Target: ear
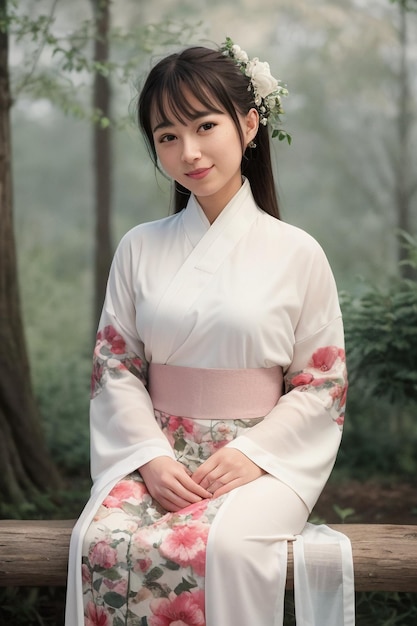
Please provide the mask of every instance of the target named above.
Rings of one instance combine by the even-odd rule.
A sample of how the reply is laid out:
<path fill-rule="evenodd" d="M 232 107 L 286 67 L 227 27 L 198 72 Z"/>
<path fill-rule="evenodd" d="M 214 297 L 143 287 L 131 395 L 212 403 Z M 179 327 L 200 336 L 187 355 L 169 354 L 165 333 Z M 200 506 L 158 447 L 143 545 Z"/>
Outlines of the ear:
<path fill-rule="evenodd" d="M 244 125 L 245 147 L 255 138 L 258 131 L 259 125 L 259 115 L 258 111 L 252 107 L 245 117 Z"/>

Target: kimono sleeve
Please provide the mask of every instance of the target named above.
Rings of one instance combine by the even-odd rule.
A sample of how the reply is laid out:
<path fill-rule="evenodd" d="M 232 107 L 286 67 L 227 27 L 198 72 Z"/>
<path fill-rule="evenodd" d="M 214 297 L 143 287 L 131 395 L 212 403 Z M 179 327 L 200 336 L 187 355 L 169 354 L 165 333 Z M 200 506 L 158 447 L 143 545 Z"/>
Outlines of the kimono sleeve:
<path fill-rule="evenodd" d="M 309 265 L 310 270 L 301 294 L 299 314 L 294 330 L 295 338 L 291 363 L 284 372 L 284 393 L 276 405 L 264 420 L 227 446 L 237 448 L 263 469 L 291 487 L 300 497 L 311 511 L 329 476 L 335 461 L 341 438 L 347 387 L 343 327 L 336 286 L 329 264 L 318 243 Z"/>
<path fill-rule="evenodd" d="M 110 472 L 122 476 L 158 456 L 174 456 L 170 446 L 155 420 L 153 406 L 147 390 L 147 364 L 144 354 L 144 347 L 136 328 L 136 315 L 134 278 L 135 258 L 138 254 L 130 238 L 126 236 L 120 244 L 113 261 L 109 276 L 106 295 L 98 330 L 93 360 L 90 412 L 91 470 L 93 481 L 97 481 Z"/>

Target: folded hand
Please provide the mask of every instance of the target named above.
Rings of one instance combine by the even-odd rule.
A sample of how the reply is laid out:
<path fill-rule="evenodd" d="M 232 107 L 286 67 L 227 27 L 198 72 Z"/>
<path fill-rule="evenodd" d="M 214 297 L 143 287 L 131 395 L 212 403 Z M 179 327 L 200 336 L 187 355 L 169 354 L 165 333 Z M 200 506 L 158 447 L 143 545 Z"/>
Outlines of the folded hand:
<path fill-rule="evenodd" d="M 179 510 L 189 505 L 200 501 L 205 498 L 211 498 L 212 494 L 203 487 L 198 484 L 192 479 L 184 466 L 180 463 L 167 456 L 161 456 L 154 459 L 140 467 L 139 471 L 151 496 L 167 511 L 174 512 Z"/>
<path fill-rule="evenodd" d="M 237 487 L 252 481 L 266 473 L 245 455 L 237 449 L 224 447 L 217 451 L 198 468 L 192 475 L 192 479 L 199 485 L 211 493 L 213 497 L 217 497 L 226 493 Z"/>

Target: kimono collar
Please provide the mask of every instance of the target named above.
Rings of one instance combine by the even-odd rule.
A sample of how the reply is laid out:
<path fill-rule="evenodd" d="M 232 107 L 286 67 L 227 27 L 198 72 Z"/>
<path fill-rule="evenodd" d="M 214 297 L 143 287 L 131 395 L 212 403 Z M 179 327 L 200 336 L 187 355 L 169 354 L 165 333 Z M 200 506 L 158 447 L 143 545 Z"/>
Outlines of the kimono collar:
<path fill-rule="evenodd" d="M 243 177 L 243 184 L 235 195 L 224 208 L 214 222 L 210 223 L 194 195 L 191 195 L 185 209 L 182 214 L 184 227 L 186 234 L 194 247 L 197 244 L 207 231 L 222 231 L 231 220 L 240 220 L 245 218 L 248 214 L 253 214 L 258 208 L 253 197 L 249 181 Z"/>

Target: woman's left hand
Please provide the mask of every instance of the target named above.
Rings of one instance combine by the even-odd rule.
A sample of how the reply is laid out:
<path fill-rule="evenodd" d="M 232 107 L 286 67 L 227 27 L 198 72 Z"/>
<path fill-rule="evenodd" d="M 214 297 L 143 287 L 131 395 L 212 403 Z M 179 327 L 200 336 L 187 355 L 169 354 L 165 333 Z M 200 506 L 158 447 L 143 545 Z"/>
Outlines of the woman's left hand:
<path fill-rule="evenodd" d="M 212 493 L 214 498 L 222 495 L 237 487 L 252 481 L 266 473 L 246 456 L 237 449 L 224 447 L 218 450 L 195 471 L 192 476 L 193 480 L 211 493 Z"/>

